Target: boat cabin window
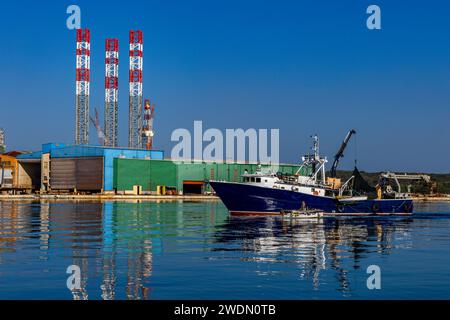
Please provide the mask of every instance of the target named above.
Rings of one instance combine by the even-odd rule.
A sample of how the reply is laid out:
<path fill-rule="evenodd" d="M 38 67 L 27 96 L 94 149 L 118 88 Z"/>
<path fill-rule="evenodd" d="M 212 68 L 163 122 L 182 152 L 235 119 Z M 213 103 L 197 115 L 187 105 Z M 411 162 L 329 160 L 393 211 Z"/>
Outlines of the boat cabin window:
<path fill-rule="evenodd" d="M 243 177 L 243 181 L 246 182 L 261 183 L 262 181 L 262 179 L 259 177 Z M 268 182 L 268 180 L 264 180 L 266 182 Z"/>
<path fill-rule="evenodd" d="M 263 181 L 266 183 L 269 181 L 266 179 Z"/>

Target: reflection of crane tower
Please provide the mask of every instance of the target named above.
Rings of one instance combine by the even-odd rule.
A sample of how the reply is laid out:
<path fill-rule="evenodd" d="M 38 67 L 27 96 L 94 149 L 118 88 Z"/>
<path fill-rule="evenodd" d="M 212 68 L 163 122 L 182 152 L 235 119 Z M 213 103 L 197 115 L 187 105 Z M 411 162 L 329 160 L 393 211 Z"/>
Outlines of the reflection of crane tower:
<path fill-rule="evenodd" d="M 147 98 L 145 101 L 144 110 L 144 118 L 142 132 L 142 145 L 144 149 L 151 150 L 153 147 L 153 139 L 154 133 L 153 126 L 154 114 L 155 106 L 150 104 L 150 102 Z"/>
<path fill-rule="evenodd" d="M 117 147 L 118 115 L 118 60 L 119 56 L 118 49 L 118 39 L 106 39 L 106 46 L 105 50 L 106 54 L 105 59 L 105 102 L 104 125 L 104 132 L 106 137 L 105 142 L 105 146 L 113 147 Z"/>
<path fill-rule="evenodd" d="M 102 291 L 101 297 L 105 300 L 114 300 L 115 296 L 117 278 L 116 271 L 116 245 L 114 235 L 114 217 L 117 213 L 117 204 L 112 202 L 105 202 L 103 205 L 103 213 L 102 215 L 103 227 L 103 280 L 100 287 Z"/>
<path fill-rule="evenodd" d="M 0 154 L 5 152 L 6 150 L 5 142 L 4 129 L 0 128 Z"/>
<path fill-rule="evenodd" d="M 137 31 L 131 30 L 130 33 L 130 44 L 129 53 L 130 57 L 129 84 L 129 139 L 128 146 L 131 148 L 141 148 L 141 129 L 142 107 L 142 81 L 143 59 L 143 36 L 142 31 L 138 30 Z"/>
<path fill-rule="evenodd" d="M 89 29 L 77 29 L 76 36 L 77 40 L 76 57 L 76 127 L 75 144 L 88 144 L 89 140 L 89 95 L 90 73 L 90 33 Z"/>

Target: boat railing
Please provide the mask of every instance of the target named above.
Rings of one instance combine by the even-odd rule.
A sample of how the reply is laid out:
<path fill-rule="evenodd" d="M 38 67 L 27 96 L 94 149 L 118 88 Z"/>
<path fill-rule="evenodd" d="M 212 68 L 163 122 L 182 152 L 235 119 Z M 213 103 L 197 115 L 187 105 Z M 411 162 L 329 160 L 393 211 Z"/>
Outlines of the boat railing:
<path fill-rule="evenodd" d="M 329 189 L 329 186 L 325 184 L 321 183 L 312 183 L 314 182 L 308 183 L 300 183 L 296 181 L 291 182 L 282 180 L 281 180 L 276 183 L 285 185 L 301 187 L 307 187 L 316 188 Z"/>
<path fill-rule="evenodd" d="M 344 192 L 348 189 L 349 192 L 351 193 L 352 191 L 350 188 L 349 190 L 348 187 L 350 183 L 354 178 L 354 176 L 351 176 L 341 187 L 340 189 L 339 187 L 339 197 L 342 197 Z"/>

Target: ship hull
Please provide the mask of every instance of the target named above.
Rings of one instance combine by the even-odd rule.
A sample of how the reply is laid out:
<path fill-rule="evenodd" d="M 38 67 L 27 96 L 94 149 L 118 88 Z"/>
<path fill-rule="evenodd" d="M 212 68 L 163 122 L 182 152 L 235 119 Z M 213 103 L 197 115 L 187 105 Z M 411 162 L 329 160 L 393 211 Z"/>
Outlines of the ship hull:
<path fill-rule="evenodd" d="M 411 199 L 384 199 L 345 201 L 329 197 L 319 196 L 287 190 L 275 189 L 245 184 L 225 182 L 215 182 L 211 181 L 210 184 L 216 193 L 230 212 L 231 215 L 271 215 L 280 214 L 280 210 L 298 210 L 303 202 L 308 208 L 317 209 L 324 211 L 324 215 L 353 215 L 357 216 L 366 215 L 411 215 L 413 210 L 413 204 Z"/>

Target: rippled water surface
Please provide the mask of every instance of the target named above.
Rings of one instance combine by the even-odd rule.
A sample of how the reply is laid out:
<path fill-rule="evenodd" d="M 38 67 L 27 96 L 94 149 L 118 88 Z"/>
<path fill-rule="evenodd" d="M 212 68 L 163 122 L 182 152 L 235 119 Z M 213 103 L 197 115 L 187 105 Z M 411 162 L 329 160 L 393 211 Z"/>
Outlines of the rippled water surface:
<path fill-rule="evenodd" d="M 345 299 L 349 298 L 370 299 L 450 299 L 450 203 L 419 203 L 415 205 L 416 213 L 411 217 L 383 218 L 327 218 L 322 221 L 288 221 L 278 217 L 248 218 L 230 218 L 221 202 L 34 202 L 0 201 L 0 299 Z M 367 268 L 371 265 L 378 265 L 381 271 L 381 290 L 367 289 Z M 80 290 L 69 290 L 66 283 L 69 276 L 66 271 L 70 265 L 79 266 L 81 273 Z"/>

